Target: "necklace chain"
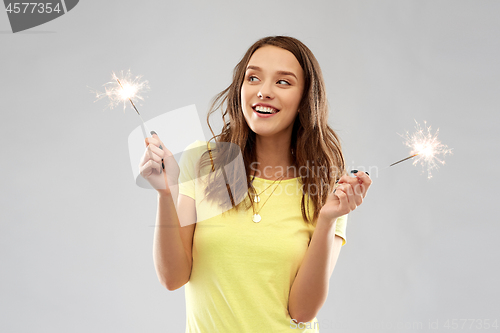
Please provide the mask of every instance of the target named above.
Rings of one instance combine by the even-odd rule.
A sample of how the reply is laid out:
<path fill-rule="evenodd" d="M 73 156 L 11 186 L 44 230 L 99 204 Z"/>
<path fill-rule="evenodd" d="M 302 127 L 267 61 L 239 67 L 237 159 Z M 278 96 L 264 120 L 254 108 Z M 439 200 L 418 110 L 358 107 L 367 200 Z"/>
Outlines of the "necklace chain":
<path fill-rule="evenodd" d="M 276 183 L 276 181 L 280 180 L 280 182 L 283 177 L 284 179 L 284 175 L 282 176 L 274 181 L 274 182 L 261 192 L 255 195 L 254 198 L 254 202 L 258 203 L 259 201 L 260 203 L 260 195 L 264 193 L 266 191 L 272 186 Z"/>
<path fill-rule="evenodd" d="M 276 186 L 266 200 L 262 205 L 257 212 L 254 213 L 253 218 L 252 217 L 253 222 L 257 223 L 261 221 L 261 216 L 259 213 L 263 208 L 267 202 L 273 194 L 280 184 L 284 177 L 284 175 L 279 178 L 279 181 L 277 186 Z M 275 180 L 272 184 L 268 186 L 265 190 L 255 196 L 254 199 L 254 202 L 260 202 L 260 198 L 259 195 L 263 193 L 273 185 L 275 184 L 277 180 Z M 255 200 L 257 197 L 258 199 L 259 200 Z"/>
<path fill-rule="evenodd" d="M 259 213 L 263 208 L 264 206 L 273 194 L 285 176 L 285 174 L 284 174 L 279 178 L 277 179 L 270 185 L 260 193 L 255 195 L 253 199 L 255 203 L 259 203 L 260 201 L 260 195 L 262 194 L 272 186 L 279 180 L 278 185 L 273 190 L 269 196 L 256 213 L 254 207 L 254 214 L 252 220 L 256 223 L 260 222 L 262 219 L 261 215 Z M 288 167 L 286 171 L 287 171 L 288 174 L 288 170 L 292 167 Z M 252 179 L 252 183 L 255 178 L 255 174 L 254 173 L 254 178 Z"/>

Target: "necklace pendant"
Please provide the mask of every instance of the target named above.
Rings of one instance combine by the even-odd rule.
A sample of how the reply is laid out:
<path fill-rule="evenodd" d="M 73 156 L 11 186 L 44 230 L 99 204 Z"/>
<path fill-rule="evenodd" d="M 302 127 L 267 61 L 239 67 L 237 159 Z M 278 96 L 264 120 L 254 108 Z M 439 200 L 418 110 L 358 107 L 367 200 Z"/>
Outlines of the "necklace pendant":
<path fill-rule="evenodd" d="M 257 203 L 259 203 L 261 200 L 259 196 L 257 194 L 254 198 L 254 202 Z"/>
<path fill-rule="evenodd" d="M 261 216 L 258 214 L 254 214 L 253 217 L 253 222 L 257 223 L 261 221 Z"/>

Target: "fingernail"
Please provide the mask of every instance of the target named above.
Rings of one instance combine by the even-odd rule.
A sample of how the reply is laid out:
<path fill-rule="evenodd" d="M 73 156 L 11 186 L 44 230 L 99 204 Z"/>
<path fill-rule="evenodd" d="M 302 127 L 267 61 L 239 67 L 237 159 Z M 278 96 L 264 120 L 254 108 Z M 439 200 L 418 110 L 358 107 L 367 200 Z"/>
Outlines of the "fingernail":
<path fill-rule="evenodd" d="M 160 143 L 159 147 L 162 151 L 163 149 L 161 145 Z"/>
<path fill-rule="evenodd" d="M 340 179 L 339 179 L 334 183 L 337 184 L 338 183 Z"/>
<path fill-rule="evenodd" d="M 151 135 L 157 134 L 156 135 L 158 134 L 154 131 L 149 132 L 151 133 Z"/>
<path fill-rule="evenodd" d="M 364 172 L 368 175 L 369 177 L 369 173 L 368 172 Z"/>
<path fill-rule="evenodd" d="M 351 170 L 351 173 L 355 174 L 358 173 L 358 170 Z"/>

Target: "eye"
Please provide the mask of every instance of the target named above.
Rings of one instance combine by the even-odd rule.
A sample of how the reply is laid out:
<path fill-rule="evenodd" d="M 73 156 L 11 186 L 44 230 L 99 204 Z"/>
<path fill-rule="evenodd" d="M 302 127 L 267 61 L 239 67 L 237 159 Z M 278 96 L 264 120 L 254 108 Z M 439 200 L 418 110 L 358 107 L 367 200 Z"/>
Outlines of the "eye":
<path fill-rule="evenodd" d="M 290 84 L 288 81 L 284 80 L 279 80 L 278 83 L 283 82 L 285 83 L 283 84 L 290 85 Z"/>
<path fill-rule="evenodd" d="M 248 81 L 253 82 L 259 79 L 255 76 L 249 76 L 248 79 Z"/>

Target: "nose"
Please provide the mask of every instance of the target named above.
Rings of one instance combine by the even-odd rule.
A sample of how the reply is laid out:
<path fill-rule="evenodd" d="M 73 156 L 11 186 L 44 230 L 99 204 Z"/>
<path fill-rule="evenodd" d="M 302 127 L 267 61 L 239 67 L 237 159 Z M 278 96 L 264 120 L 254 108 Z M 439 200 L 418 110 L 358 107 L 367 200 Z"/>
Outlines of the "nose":
<path fill-rule="evenodd" d="M 260 88 L 258 94 L 257 93 L 258 98 L 264 99 L 270 99 L 274 98 L 272 91 L 271 85 L 267 83 L 263 83 Z"/>

